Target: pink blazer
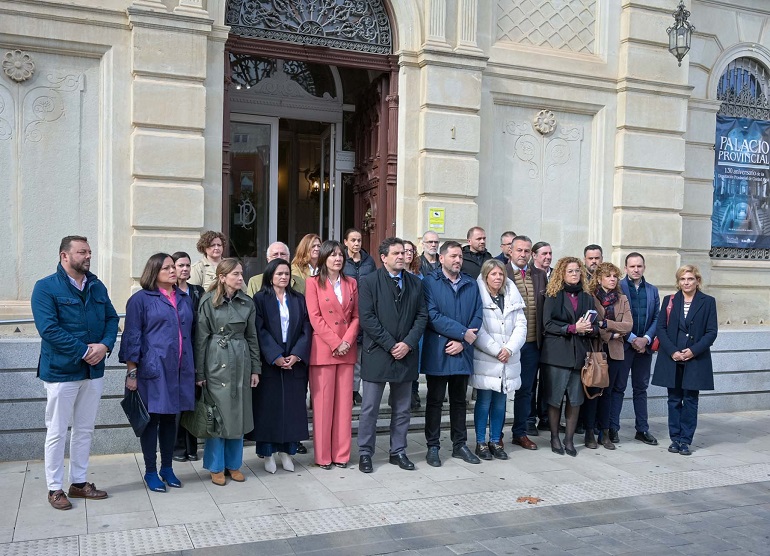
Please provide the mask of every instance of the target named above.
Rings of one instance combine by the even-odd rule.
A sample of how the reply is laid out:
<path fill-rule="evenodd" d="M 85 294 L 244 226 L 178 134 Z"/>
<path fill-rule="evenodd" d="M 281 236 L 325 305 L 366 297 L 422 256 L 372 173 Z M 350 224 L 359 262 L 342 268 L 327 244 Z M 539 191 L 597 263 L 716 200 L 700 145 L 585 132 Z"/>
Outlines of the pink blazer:
<path fill-rule="evenodd" d="M 305 295 L 309 318 L 313 331 L 312 345 L 309 364 L 316 365 L 354 364 L 357 359 L 357 336 L 359 329 L 358 298 L 357 285 L 354 279 L 345 278 L 341 281 L 342 299 L 342 305 L 338 300 L 331 284 L 327 283 L 325 288 L 320 289 L 318 277 L 307 278 Z M 333 352 L 342 341 L 346 341 L 351 347 L 345 356 L 334 356 Z"/>

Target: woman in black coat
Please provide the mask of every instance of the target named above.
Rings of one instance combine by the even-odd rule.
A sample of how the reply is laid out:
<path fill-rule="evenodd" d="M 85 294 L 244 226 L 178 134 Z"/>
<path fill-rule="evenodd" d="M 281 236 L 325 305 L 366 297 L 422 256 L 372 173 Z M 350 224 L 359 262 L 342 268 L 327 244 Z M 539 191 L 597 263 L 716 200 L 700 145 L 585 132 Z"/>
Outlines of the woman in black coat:
<path fill-rule="evenodd" d="M 256 442 L 256 453 L 264 457 L 266 471 L 274 474 L 277 468 L 273 453 L 278 453 L 283 468 L 288 471 L 294 471 L 291 455 L 296 453 L 300 441 L 309 438 L 307 411 L 305 403 L 308 378 L 307 364 L 310 357 L 311 329 L 304 297 L 291 288 L 291 272 L 289 262 L 283 259 L 273 259 L 265 268 L 261 290 L 255 294 L 256 324 L 262 362 L 262 373 L 259 384 L 253 391 L 254 430 L 251 436 Z"/>
<path fill-rule="evenodd" d="M 595 310 L 593 297 L 589 292 L 585 267 L 580 259 L 573 257 L 564 257 L 556 264 L 547 287 L 543 310 L 544 333 L 540 361 L 548 407 L 552 452 L 559 454 L 577 455 L 573 439 L 580 408 L 584 400 L 580 371 L 584 364 L 587 351 L 591 350 L 589 337 L 598 335 L 598 324 L 582 317 L 590 310 Z M 566 428 L 563 447 L 558 435 L 561 402 L 566 393 L 567 399 L 565 406 Z"/>
<path fill-rule="evenodd" d="M 678 293 L 663 298 L 658 326 L 657 335 L 660 344 L 652 384 L 668 388 L 668 412 L 669 434 L 672 442 L 668 452 L 691 455 L 690 447 L 697 424 L 699 390 L 714 390 L 713 370 L 710 349 L 718 334 L 718 323 L 715 299 L 701 292 L 701 274 L 695 265 L 684 265 L 678 269 L 676 275 Z M 671 311 L 666 310 L 671 302 Z"/>

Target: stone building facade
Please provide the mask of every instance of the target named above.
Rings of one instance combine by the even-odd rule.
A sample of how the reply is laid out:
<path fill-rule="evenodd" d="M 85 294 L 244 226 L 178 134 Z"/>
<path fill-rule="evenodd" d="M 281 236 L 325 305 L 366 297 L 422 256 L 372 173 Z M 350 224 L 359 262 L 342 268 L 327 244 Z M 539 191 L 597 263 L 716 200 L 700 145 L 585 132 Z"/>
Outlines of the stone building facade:
<path fill-rule="evenodd" d="M 443 208 L 443 238 L 463 238 L 470 225 L 485 226 L 492 251 L 501 232 L 510 229 L 553 244 L 555 257 L 582 254 L 583 245 L 598 242 L 616 265 L 633 249 L 646 254 L 649 279 L 671 292 L 677 266 L 695 262 L 704 274 L 704 289 L 717 297 L 721 325 L 737 325 L 730 344 L 742 350 L 740 325 L 764 325 L 770 316 L 770 253 L 710 253 L 715 126 L 720 78 L 735 60 L 751 59 L 758 68 L 770 69 L 770 5 L 764 0 L 687 0 L 695 30 L 692 49 L 680 68 L 666 46 L 676 0 L 334 0 L 337 28 L 316 25 L 320 12 L 304 12 L 299 8 L 324 4 L 316 0 L 72 0 L 0 0 L 0 225 L 8 242 L 0 285 L 0 316 L 27 315 L 33 282 L 53 270 L 59 237 L 72 233 L 88 235 L 95 252 L 94 271 L 105 281 L 120 312 L 151 253 L 184 249 L 193 253 L 201 229 L 254 229 L 235 254 L 259 259 L 269 240 L 286 238 L 293 247 L 304 220 L 320 217 L 320 231 L 337 238 L 348 224 L 362 227 L 371 242 L 391 232 L 414 240 L 430 227 L 429 209 Z M 373 12 L 386 53 L 340 48 L 341 42 L 318 42 L 318 37 L 340 37 L 359 9 Z M 296 147 L 294 173 L 308 179 L 281 198 L 282 140 L 290 134 Z M 248 150 L 256 126 L 270 126 L 256 172 L 237 169 L 238 149 Z M 318 66 L 334 66 L 325 89 L 294 91 L 303 71 L 320 75 Z M 234 205 L 233 187 L 246 199 L 263 171 L 272 195 L 263 203 Z M 248 30 L 236 35 L 227 24 L 236 9 L 265 9 Z M 271 69 L 249 82 L 235 75 L 235 63 Z M 283 126 L 286 119 L 321 122 L 332 127 L 325 132 Z M 293 59 L 305 64 L 281 87 L 275 82 Z M 366 106 L 366 86 L 379 81 L 376 102 Z M 764 376 L 745 389 L 767 391 Z M 265 32 L 267 20 L 290 33 Z M 767 370 L 770 362 L 762 360 L 748 370 Z M 344 98 L 343 87 L 358 91 L 357 98 Z M 315 212 L 301 212 L 305 201 L 315 203 Z M 313 35 L 313 41 L 298 40 L 291 33 Z M 316 152 L 335 154 L 320 164 Z M 364 76 L 364 86 L 347 86 Z"/>

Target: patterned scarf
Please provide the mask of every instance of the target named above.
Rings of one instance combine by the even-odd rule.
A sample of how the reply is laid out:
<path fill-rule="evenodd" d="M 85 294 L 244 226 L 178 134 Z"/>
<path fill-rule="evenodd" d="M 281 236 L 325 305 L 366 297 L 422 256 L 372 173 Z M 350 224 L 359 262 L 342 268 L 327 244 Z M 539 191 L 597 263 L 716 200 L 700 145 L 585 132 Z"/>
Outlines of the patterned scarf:
<path fill-rule="evenodd" d="M 616 291 L 605 292 L 603 288 L 599 287 L 597 290 L 596 295 L 605 311 L 605 320 L 615 320 L 614 304 L 618 302 L 619 296 Z"/>

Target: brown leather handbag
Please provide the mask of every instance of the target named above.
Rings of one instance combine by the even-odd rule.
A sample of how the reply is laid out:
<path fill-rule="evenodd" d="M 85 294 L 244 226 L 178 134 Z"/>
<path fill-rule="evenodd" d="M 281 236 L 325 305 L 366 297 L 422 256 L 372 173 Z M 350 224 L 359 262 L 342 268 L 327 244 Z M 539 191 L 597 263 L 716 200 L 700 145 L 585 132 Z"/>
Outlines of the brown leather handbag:
<path fill-rule="evenodd" d="M 593 351 L 587 351 L 584 365 L 581 371 L 581 379 L 586 397 L 591 400 L 603 394 L 603 390 L 593 395 L 589 395 L 588 388 L 605 388 L 609 386 L 608 362 L 607 354 L 603 350 L 596 349 Z M 591 347 L 595 348 L 593 341 Z"/>

